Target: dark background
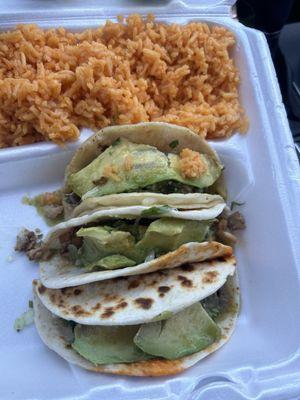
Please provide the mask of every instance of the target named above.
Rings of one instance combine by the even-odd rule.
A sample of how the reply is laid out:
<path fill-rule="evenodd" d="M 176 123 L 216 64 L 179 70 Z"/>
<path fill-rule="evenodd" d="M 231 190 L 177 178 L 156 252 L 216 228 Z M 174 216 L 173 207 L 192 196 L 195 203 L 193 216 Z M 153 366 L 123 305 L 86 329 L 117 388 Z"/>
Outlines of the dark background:
<path fill-rule="evenodd" d="M 264 32 L 268 41 L 271 53 L 281 90 L 283 100 L 291 128 L 299 155 L 300 155 L 300 0 L 238 0 L 236 5 L 238 18 L 243 24 L 260 30 Z"/>

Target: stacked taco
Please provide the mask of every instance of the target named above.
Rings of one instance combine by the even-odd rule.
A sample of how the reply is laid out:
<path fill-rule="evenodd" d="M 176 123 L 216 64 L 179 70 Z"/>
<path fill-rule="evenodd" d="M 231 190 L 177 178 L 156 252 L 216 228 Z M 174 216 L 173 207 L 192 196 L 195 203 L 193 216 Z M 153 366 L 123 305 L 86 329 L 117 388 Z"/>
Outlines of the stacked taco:
<path fill-rule="evenodd" d="M 34 281 L 34 305 L 36 326 L 44 343 L 68 361 L 90 370 L 123 374 L 152 376 L 176 373 L 185 369 L 223 345 L 230 337 L 237 317 L 239 300 L 235 258 L 229 242 L 232 234 L 226 231 L 228 224 L 224 224 L 225 192 L 222 174 L 223 167 L 217 155 L 207 143 L 188 129 L 163 123 L 146 123 L 105 128 L 83 143 L 75 153 L 66 170 L 63 200 L 65 220 L 50 230 L 40 250 L 40 281 Z"/>

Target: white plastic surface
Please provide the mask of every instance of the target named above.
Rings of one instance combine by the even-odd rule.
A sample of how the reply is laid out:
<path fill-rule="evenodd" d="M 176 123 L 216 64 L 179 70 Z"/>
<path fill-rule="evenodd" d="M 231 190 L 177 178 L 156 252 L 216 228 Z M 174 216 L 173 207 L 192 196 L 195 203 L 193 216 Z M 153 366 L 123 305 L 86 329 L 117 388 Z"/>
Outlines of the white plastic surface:
<path fill-rule="evenodd" d="M 47 228 L 33 208 L 20 203 L 24 194 L 31 195 L 58 187 L 62 181 L 64 168 L 77 144 L 73 144 L 64 149 L 59 149 L 53 144 L 41 144 L 0 151 L 0 235 L 1 239 L 0 260 L 1 301 L 0 306 L 0 399 L 10 400 L 17 399 L 89 400 L 100 399 L 172 399 L 196 400 L 217 399 L 233 400 L 246 399 L 300 399 L 300 284 L 299 280 L 300 246 L 300 177 L 299 168 L 267 45 L 262 35 L 229 19 L 221 18 L 209 22 L 217 21 L 235 32 L 237 40 L 234 56 L 241 73 L 241 99 L 250 120 L 250 128 L 247 135 L 235 135 L 227 141 L 221 141 L 213 144 L 226 166 L 225 171 L 231 200 L 247 202 L 241 209 L 247 220 L 247 229 L 241 236 L 236 250 L 241 288 L 242 307 L 235 333 L 229 343 L 225 347 L 182 374 L 173 377 L 151 378 L 133 378 L 103 375 L 87 372 L 66 363 L 44 346 L 40 340 L 33 326 L 17 334 L 13 329 L 14 319 L 26 309 L 28 301 L 31 297 L 31 279 L 37 276 L 37 267 L 13 251 L 16 235 L 22 226 Z M 75 29 L 79 26 L 96 26 L 97 21 L 68 21 L 66 25 Z M 186 23 L 191 17 L 165 17 L 169 21 Z M 51 21 L 43 21 L 42 25 L 49 26 Z M 87 130 L 82 137 L 89 135 Z"/>
<path fill-rule="evenodd" d="M 166 16 L 173 18 L 179 15 L 188 15 L 193 18 L 196 15 L 206 15 L 217 17 L 222 17 L 231 15 L 232 7 L 237 0 L 129 0 L 38 0 L 0 0 L 0 18 L 1 30 L 14 26 L 25 21 L 34 22 L 38 24 L 42 24 L 46 27 L 61 25 L 66 27 L 82 29 L 83 25 L 91 26 L 93 20 L 97 23 L 108 18 L 114 18 L 118 15 L 126 15 L 136 13 L 143 15 L 150 13 L 154 13 L 158 16 L 162 17 Z"/>

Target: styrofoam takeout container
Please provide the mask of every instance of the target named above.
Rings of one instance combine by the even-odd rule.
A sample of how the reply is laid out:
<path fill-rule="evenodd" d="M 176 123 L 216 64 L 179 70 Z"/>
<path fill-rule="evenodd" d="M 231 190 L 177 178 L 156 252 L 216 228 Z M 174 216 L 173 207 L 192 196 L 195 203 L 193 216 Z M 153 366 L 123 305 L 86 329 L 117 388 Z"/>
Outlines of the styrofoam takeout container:
<path fill-rule="evenodd" d="M 43 345 L 33 325 L 18 334 L 12 329 L 15 318 L 26 309 L 31 295 L 31 280 L 37 276 L 37 267 L 13 251 L 16 236 L 22 226 L 47 228 L 33 208 L 22 204 L 21 199 L 26 194 L 31 196 L 58 187 L 62 182 L 64 169 L 78 143 L 69 145 L 64 150 L 50 143 L 0 150 L 0 286 L 0 398 L 5 400 L 18 399 L 110 399 L 288 399 L 300 399 L 300 287 L 299 277 L 300 259 L 300 172 L 269 51 L 263 34 L 245 27 L 232 18 L 231 7 L 233 1 L 162 1 L 158 2 L 120 1 L 22 1 L 12 0 L 8 2 L 1 1 L 0 21 L 2 30 L 9 29 L 21 22 L 35 22 L 44 27 L 63 25 L 71 29 L 82 29 L 104 23 L 106 17 L 135 12 L 145 14 L 152 11 L 160 21 L 186 23 L 191 20 L 223 25 L 235 33 L 237 41 L 233 56 L 241 72 L 241 100 L 250 120 L 248 135 L 235 135 L 230 139 L 213 144 L 225 164 L 230 199 L 245 202 L 241 210 L 246 218 L 247 226 L 236 249 L 241 287 L 242 306 L 235 334 L 226 346 L 184 373 L 176 376 L 157 378 L 135 378 L 94 374 L 70 365 Z M 84 130 L 80 141 L 90 135 L 90 131 Z"/>

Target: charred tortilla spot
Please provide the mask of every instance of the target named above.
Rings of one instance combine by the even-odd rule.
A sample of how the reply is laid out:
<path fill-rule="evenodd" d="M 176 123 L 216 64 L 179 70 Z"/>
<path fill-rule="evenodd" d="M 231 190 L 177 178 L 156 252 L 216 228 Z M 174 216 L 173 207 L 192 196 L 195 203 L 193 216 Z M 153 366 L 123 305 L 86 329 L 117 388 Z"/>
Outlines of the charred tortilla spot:
<path fill-rule="evenodd" d="M 168 286 L 160 286 L 158 287 L 158 291 L 160 294 L 164 294 L 170 291 L 171 288 Z"/>
<path fill-rule="evenodd" d="M 52 301 L 55 305 L 56 301 L 56 297 L 54 293 L 50 293 L 50 297 L 51 303 Z"/>
<path fill-rule="evenodd" d="M 114 313 L 113 307 L 109 307 L 107 308 L 106 308 L 104 312 L 101 315 L 102 318 L 107 318 L 111 317 Z"/>
<path fill-rule="evenodd" d="M 62 288 L 61 291 L 62 294 L 65 295 L 68 293 L 69 288 Z"/>
<path fill-rule="evenodd" d="M 90 312 L 85 311 L 80 305 L 75 305 L 71 307 L 72 313 L 73 311 L 76 316 L 86 316 L 90 315 Z"/>
<path fill-rule="evenodd" d="M 38 292 L 42 295 L 47 289 L 44 285 L 41 284 L 38 288 Z"/>
<path fill-rule="evenodd" d="M 151 282 L 150 279 L 148 283 L 147 280 L 144 284 L 148 287 L 153 287 L 157 284 L 157 280 L 155 279 L 154 278 Z"/>
<path fill-rule="evenodd" d="M 218 272 L 216 271 L 209 271 L 205 273 L 202 279 L 202 282 L 205 283 L 210 283 L 214 282 L 217 276 L 218 276 Z"/>
<path fill-rule="evenodd" d="M 125 307 L 129 304 L 125 301 L 123 301 L 118 304 L 117 305 L 115 308 L 116 309 L 120 309 L 127 308 Z"/>
<path fill-rule="evenodd" d="M 81 294 L 82 292 L 82 290 L 77 288 L 73 290 L 75 291 L 73 292 L 75 296 L 77 296 Z"/>
<path fill-rule="evenodd" d="M 167 292 L 169 292 L 171 289 L 171 287 L 167 286 L 160 286 L 159 288 L 158 286 L 159 297 L 163 298 Z"/>
<path fill-rule="evenodd" d="M 93 309 L 90 310 L 95 311 L 96 311 L 100 309 L 101 308 L 101 304 L 98 302 L 99 303 L 95 303 L 97 304 L 91 308 Z"/>
<path fill-rule="evenodd" d="M 120 309 L 124 309 L 128 304 L 124 299 L 120 299 L 119 303 L 116 306 L 106 307 L 104 311 L 101 315 L 101 318 L 108 318 L 112 316 L 116 311 Z M 98 303 L 92 308 L 92 311 L 95 311 L 101 307 L 101 305 L 102 304 Z"/>
<path fill-rule="evenodd" d="M 129 291 L 131 289 L 137 288 L 139 285 L 139 281 L 137 280 L 133 280 L 129 283 L 128 287 Z"/>
<path fill-rule="evenodd" d="M 150 309 L 153 303 L 153 299 L 149 298 L 140 298 L 142 297 L 135 299 L 134 301 L 140 308 L 145 309 Z"/>
<path fill-rule="evenodd" d="M 180 281 L 182 286 L 187 287 L 192 287 L 193 285 L 192 281 L 185 276 L 181 275 L 179 275 L 178 274 L 177 279 Z"/>
<path fill-rule="evenodd" d="M 104 300 L 108 302 L 111 301 L 117 301 L 118 299 L 118 295 L 114 294 L 107 294 L 103 297 L 106 299 Z"/>
<path fill-rule="evenodd" d="M 190 272 L 194 271 L 194 265 L 190 264 L 186 264 L 181 267 L 181 268 L 183 271 Z"/>

